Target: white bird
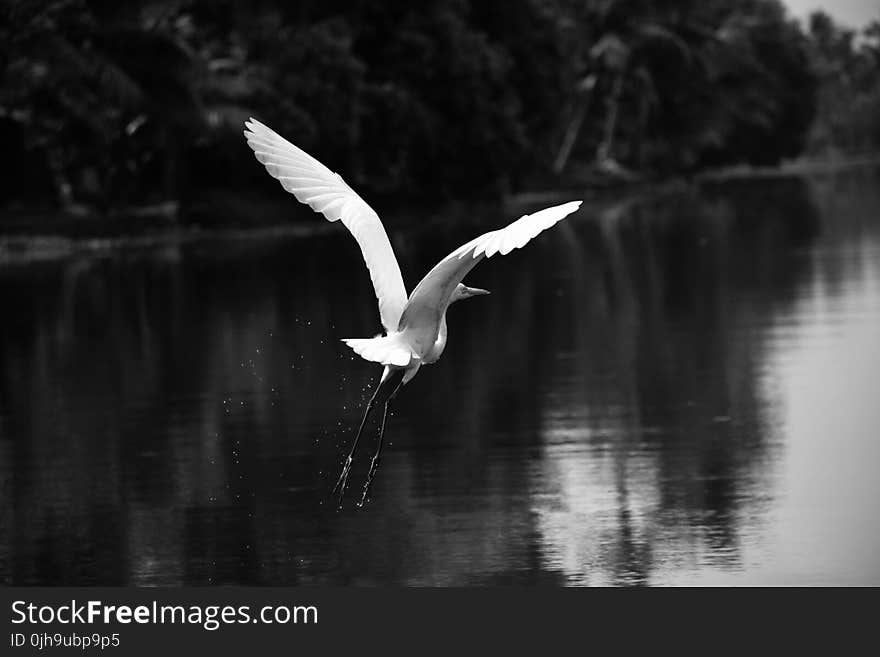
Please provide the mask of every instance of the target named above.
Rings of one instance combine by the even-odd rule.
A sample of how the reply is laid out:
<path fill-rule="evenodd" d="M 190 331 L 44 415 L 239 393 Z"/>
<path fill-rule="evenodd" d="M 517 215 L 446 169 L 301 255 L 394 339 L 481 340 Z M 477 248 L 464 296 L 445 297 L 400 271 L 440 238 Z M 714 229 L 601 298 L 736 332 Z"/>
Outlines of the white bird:
<path fill-rule="evenodd" d="M 411 380 L 422 366 L 436 362 L 444 351 L 447 339 L 446 312 L 450 305 L 459 300 L 490 293 L 485 290 L 464 286 L 461 281 L 477 263 L 498 253 L 504 255 L 523 246 L 537 235 L 577 210 L 582 201 L 573 201 L 524 216 L 504 228 L 486 233 L 461 246 L 443 259 L 425 276 L 408 297 L 394 252 L 378 215 L 340 176 L 260 122 L 251 118 L 246 124 L 245 136 L 257 159 L 287 191 L 332 222 L 341 221 L 358 242 L 374 286 L 382 324 L 387 332 L 383 337 L 344 339 L 345 343 L 364 359 L 384 365 L 384 371 L 365 412 L 351 449 L 332 494 L 338 490 L 341 501 L 361 434 L 370 413 L 378 403 L 384 403 L 377 448 L 370 467 L 360 505 L 368 499 L 371 483 L 380 462 L 385 423 L 389 404 L 400 388 Z"/>

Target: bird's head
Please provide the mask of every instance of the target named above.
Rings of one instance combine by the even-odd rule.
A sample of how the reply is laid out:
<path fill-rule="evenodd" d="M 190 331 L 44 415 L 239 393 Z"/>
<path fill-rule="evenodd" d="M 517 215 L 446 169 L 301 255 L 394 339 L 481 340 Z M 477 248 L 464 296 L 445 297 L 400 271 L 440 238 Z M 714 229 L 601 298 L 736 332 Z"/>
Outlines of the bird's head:
<path fill-rule="evenodd" d="M 459 283 L 453 293 L 450 303 L 460 300 L 476 296 L 487 295 L 491 293 L 484 289 L 468 287 L 463 284 Z"/>

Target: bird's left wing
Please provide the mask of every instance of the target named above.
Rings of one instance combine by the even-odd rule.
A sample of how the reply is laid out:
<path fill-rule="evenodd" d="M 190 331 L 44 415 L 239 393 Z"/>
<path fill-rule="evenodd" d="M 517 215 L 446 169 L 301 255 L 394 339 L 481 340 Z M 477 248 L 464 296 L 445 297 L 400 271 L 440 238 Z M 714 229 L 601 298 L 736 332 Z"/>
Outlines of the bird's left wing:
<path fill-rule="evenodd" d="M 341 221 L 352 234 L 358 243 L 371 277 L 378 303 L 382 323 L 388 332 L 396 330 L 407 296 L 399 266 L 382 223 L 375 211 L 337 174 L 260 122 L 252 119 L 245 124 L 248 129 L 244 134 L 258 161 L 266 167 L 267 171 L 301 202 L 321 213 L 331 222 Z"/>
<path fill-rule="evenodd" d="M 498 253 L 504 255 L 523 246 L 543 231 L 551 227 L 579 208 L 581 201 L 573 201 L 523 216 L 504 228 L 486 233 L 463 245 L 444 258 L 424 277 L 413 291 L 400 319 L 399 330 L 435 323 L 446 307 L 455 288 L 477 263 Z"/>

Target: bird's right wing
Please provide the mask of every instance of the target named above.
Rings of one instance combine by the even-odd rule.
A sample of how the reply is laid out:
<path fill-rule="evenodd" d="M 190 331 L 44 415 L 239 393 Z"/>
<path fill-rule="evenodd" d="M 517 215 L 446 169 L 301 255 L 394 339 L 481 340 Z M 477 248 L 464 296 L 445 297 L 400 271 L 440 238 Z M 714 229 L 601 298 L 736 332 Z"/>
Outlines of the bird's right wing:
<path fill-rule="evenodd" d="M 407 299 L 406 292 L 399 266 L 384 228 L 376 212 L 337 174 L 254 118 L 245 123 L 247 129 L 244 134 L 258 161 L 266 167 L 267 171 L 301 202 L 321 213 L 331 222 L 341 220 L 357 241 L 370 274 L 378 302 L 381 321 L 388 332 L 396 330 Z"/>
<path fill-rule="evenodd" d="M 399 330 L 434 325 L 447 306 L 455 288 L 477 263 L 498 253 L 504 255 L 523 246 L 543 231 L 551 227 L 579 208 L 581 201 L 573 201 L 523 216 L 502 229 L 486 233 L 463 245 L 444 258 L 424 277 L 413 291 L 400 319 Z"/>

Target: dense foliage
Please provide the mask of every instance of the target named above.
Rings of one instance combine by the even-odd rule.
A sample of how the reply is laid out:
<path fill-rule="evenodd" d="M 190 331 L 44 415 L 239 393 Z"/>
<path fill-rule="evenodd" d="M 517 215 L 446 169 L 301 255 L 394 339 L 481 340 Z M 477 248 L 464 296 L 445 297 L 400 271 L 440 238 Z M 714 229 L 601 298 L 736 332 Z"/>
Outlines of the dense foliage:
<path fill-rule="evenodd" d="M 252 114 L 284 133 L 369 193 L 440 197 L 500 192 L 591 166 L 612 175 L 662 174 L 730 163 L 774 163 L 802 152 L 808 135 L 813 150 L 878 146 L 878 27 L 859 45 L 824 16 L 814 17 L 808 34 L 787 16 L 778 0 L 683 0 L 672 4 L 635 0 L 442 0 L 410 1 L 148 0 L 120 3 L 109 0 L 7 0 L 0 10 L 0 136 L 18 163 L 2 200 L 44 198 L 64 206 L 83 204 L 100 209 L 179 198 L 198 190 L 255 184 L 262 172 L 253 166 L 240 135 L 243 120 Z M 820 122 L 809 132 L 818 103 Z"/>
<path fill-rule="evenodd" d="M 859 35 L 850 30 L 840 28 L 826 15 L 818 13 L 811 17 L 809 31 L 813 47 L 811 51 L 813 69 L 821 81 L 818 99 L 817 117 L 810 132 L 808 148 L 810 152 L 820 154 L 874 153 L 880 150 L 880 21 L 875 21 Z"/>

